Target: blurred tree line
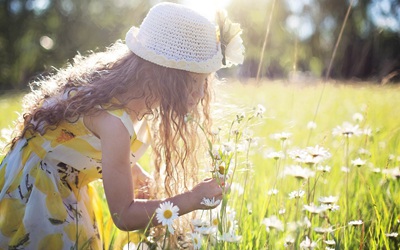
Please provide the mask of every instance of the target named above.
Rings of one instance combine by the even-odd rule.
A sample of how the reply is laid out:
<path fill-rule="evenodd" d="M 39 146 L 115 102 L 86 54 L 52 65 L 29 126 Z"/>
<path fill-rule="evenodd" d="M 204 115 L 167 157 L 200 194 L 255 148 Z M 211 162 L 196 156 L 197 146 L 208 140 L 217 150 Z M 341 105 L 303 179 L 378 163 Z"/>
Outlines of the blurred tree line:
<path fill-rule="evenodd" d="M 324 77 L 349 4 L 353 4 L 332 68 L 331 77 L 338 79 L 349 79 L 372 80 L 383 83 L 400 80 L 400 3 L 396 0 L 231 0 L 227 8 L 231 19 L 240 23 L 244 29 L 243 38 L 246 49 L 245 63 L 237 69 L 222 70 L 221 75 L 234 75 L 243 79 L 256 76 L 268 20 L 271 14 L 272 22 L 261 69 L 261 76 L 272 79 L 289 77 L 293 72 L 302 72 L 315 77 Z M 32 78 L 63 66 L 79 52 L 83 54 L 90 50 L 102 50 L 118 39 L 124 39 L 126 31 L 133 25 L 139 26 L 150 7 L 161 1 L 151 0 L 0 0 L 0 91 L 25 88 Z M 381 18 L 374 21 L 371 13 L 377 15 Z"/>

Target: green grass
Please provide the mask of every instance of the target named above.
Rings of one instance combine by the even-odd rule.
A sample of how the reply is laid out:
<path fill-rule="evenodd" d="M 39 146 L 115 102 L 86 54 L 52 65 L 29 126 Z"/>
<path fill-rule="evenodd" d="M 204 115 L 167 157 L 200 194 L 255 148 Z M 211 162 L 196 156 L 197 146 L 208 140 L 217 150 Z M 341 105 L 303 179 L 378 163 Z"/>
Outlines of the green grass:
<path fill-rule="evenodd" d="M 21 100 L 23 96 L 23 93 L 16 92 L 12 92 L 12 93 L 0 95 L 0 114 L 1 112 L 0 121 L 0 129 L 3 128 L 8 128 L 8 127 L 13 125 L 15 120 L 18 118 L 18 112 L 21 112 L 22 107 L 22 103 Z"/>
<path fill-rule="evenodd" d="M 383 87 L 374 85 L 328 85 L 285 84 L 281 82 L 266 83 L 261 86 L 226 85 L 215 94 L 230 93 L 221 98 L 223 103 L 232 103 L 240 107 L 251 107 L 262 103 L 266 108 L 262 122 L 252 128 L 254 137 L 258 139 L 257 145 L 252 146 L 250 159 L 252 163 L 251 186 L 247 186 L 244 195 L 234 198 L 231 203 L 237 208 L 243 199 L 251 208 L 251 213 L 242 213 L 241 218 L 237 218 L 239 225 L 239 234 L 243 235 L 243 239 L 238 245 L 240 249 L 259 249 L 267 246 L 271 249 L 282 249 L 286 236 L 291 235 L 297 242 L 288 249 L 297 249 L 305 235 L 315 241 L 320 249 L 327 247 L 322 240 L 335 239 L 337 249 L 398 249 L 398 240 L 386 237 L 385 233 L 398 232 L 400 211 L 399 179 L 383 173 L 388 169 L 394 169 L 400 165 L 400 126 L 398 106 L 400 105 L 400 89 L 396 86 Z M 299 164 L 288 158 L 277 160 L 265 158 L 265 151 L 288 151 L 317 145 L 321 146 L 331 152 L 331 157 L 321 164 L 331 166 L 331 171 L 327 173 L 316 172 L 315 177 L 300 181 L 291 176 L 280 177 L 286 165 Z M 358 124 L 360 128 L 370 128 L 372 132 L 371 136 L 361 135 L 348 138 L 348 148 L 345 137 L 332 135 L 332 130 L 346 122 L 357 124 L 352 118 L 355 113 L 363 114 L 364 119 Z M 304 205 L 311 203 L 318 204 L 320 196 L 338 196 L 339 211 L 311 215 L 302 209 Z M 267 233 L 261 223 L 262 218 L 276 215 L 285 224 L 285 229 L 282 233 L 274 230 Z M 300 227 L 290 233 L 286 223 L 302 219 L 305 215 L 312 223 L 311 229 Z M 270 134 L 288 132 L 292 134 L 289 144 L 283 145 L 281 141 L 271 139 Z M 288 193 L 300 189 L 304 190 L 307 194 L 297 201 L 288 198 Z M 320 235 L 313 230 L 316 227 L 332 227 L 334 232 Z M 351 161 L 357 158 L 366 159 L 366 164 L 360 167 L 351 166 Z M 360 220 L 364 222 L 362 226 L 354 227 L 348 226 L 348 221 Z M 318 126 L 313 131 L 307 129 L 307 123 L 314 120 Z M 273 188 L 279 189 L 277 196 L 268 196 L 267 191 Z M 244 184 L 244 175 L 237 174 L 234 181 Z M 347 174 L 341 171 L 342 166 L 348 166 L 351 171 Z M 369 154 L 359 154 L 361 148 L 368 150 Z M 285 214 L 279 215 L 279 209 L 286 209 Z M 239 109 L 230 111 L 231 114 L 240 113 Z M 374 173 L 373 169 L 379 169 L 382 173 Z M 315 171 L 315 165 L 310 168 Z"/>
<path fill-rule="evenodd" d="M 248 123 L 244 120 L 239 123 L 235 122 L 233 129 L 240 131 L 240 140 L 235 145 L 250 143 L 250 150 L 238 152 L 233 183 L 241 185 L 245 193 L 240 194 L 234 190 L 228 197 L 227 205 L 236 211 L 237 229 L 235 233 L 243 237 L 238 243 L 218 243 L 213 249 L 282 249 L 288 236 L 296 241 L 286 249 L 299 249 L 299 245 L 308 237 L 318 245 L 317 249 L 325 249 L 327 240 L 335 240 L 336 244 L 332 249 L 399 249 L 399 237 L 388 237 L 384 234 L 399 232 L 400 208 L 400 192 L 399 177 L 392 176 L 387 170 L 398 169 L 400 164 L 400 88 L 396 86 L 384 86 L 344 83 L 346 84 L 290 84 L 283 82 L 266 82 L 259 86 L 255 86 L 250 83 L 243 85 L 230 82 L 216 88 L 215 95 L 219 104 L 214 106 L 215 127 L 220 127 L 220 144 L 228 141 L 228 133 L 231 124 L 243 111 L 250 115 L 254 106 L 261 104 L 267 109 L 261 118 L 253 119 Z M 331 171 L 325 173 L 316 170 L 316 166 L 299 165 L 315 172 L 315 176 L 305 180 L 299 180 L 292 176 L 283 176 L 285 166 L 299 164 L 289 157 L 276 160 L 266 157 L 266 153 L 272 151 L 280 151 L 288 153 L 295 149 L 303 150 L 318 145 L 329 151 L 332 156 L 320 164 L 331 167 Z M 0 99 L 1 113 L 0 128 L 10 125 L 20 107 L 21 94 Z M 313 215 L 303 209 L 303 206 L 312 203 L 319 205 L 318 199 L 323 196 L 338 196 L 338 211 L 327 211 Z M 331 131 L 348 121 L 362 129 L 371 128 L 371 135 L 353 136 L 347 139 L 343 136 L 334 136 Z M 283 232 L 272 228 L 268 233 L 262 220 L 275 215 L 284 225 Z M 272 140 L 271 135 L 282 132 L 292 133 L 287 141 Z M 298 199 L 289 199 L 289 193 L 298 189 L 305 190 L 305 195 Z M 367 162 L 358 168 L 350 163 L 359 157 Z M 316 233 L 315 227 L 332 228 L 332 232 L 321 234 Z M 355 113 L 361 113 L 364 119 L 358 123 L 352 119 Z M 363 224 L 359 226 L 349 226 L 348 222 L 362 219 Z M 310 131 L 307 126 L 308 121 L 314 121 L 318 127 Z M 270 196 L 267 192 L 273 188 L 279 190 L 278 194 Z M 340 169 L 346 165 L 351 171 L 347 174 Z M 303 222 L 306 217 L 312 226 L 308 227 Z M 300 225 L 295 228 L 288 226 L 294 222 Z M 206 249 L 208 243 L 204 241 L 202 249 Z M 279 214 L 280 209 L 285 209 L 285 213 Z"/>

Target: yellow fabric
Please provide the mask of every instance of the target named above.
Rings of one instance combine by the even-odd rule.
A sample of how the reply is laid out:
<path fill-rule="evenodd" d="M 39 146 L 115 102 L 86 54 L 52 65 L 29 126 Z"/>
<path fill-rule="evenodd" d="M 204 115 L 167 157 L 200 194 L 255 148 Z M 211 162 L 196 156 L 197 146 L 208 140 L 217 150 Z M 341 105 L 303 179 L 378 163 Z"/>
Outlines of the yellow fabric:
<path fill-rule="evenodd" d="M 24 139 L 19 140 L 12 150 L 7 154 L 0 166 L 0 249 L 105 249 L 110 243 L 110 236 L 104 234 L 103 229 L 108 228 L 109 222 L 104 219 L 103 207 L 95 189 L 91 186 L 91 182 L 101 179 L 102 175 L 101 158 L 101 147 L 100 140 L 89 131 L 83 123 L 83 118 L 73 123 L 63 122 L 55 129 L 48 129 L 44 135 L 33 133 L 27 133 Z M 143 154 L 149 144 L 149 133 L 146 122 L 133 122 L 125 110 L 107 111 L 120 119 L 130 133 L 131 141 L 131 163 L 135 163 Z"/>

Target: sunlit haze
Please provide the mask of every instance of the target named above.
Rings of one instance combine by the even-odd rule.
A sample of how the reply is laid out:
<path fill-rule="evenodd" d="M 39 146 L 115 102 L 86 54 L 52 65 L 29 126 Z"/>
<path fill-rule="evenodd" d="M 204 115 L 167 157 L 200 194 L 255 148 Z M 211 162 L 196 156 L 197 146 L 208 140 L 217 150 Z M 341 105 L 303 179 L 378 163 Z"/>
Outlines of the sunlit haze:
<path fill-rule="evenodd" d="M 187 6 L 194 9 L 211 20 L 213 20 L 215 16 L 215 11 L 219 9 L 223 9 L 227 7 L 229 5 L 230 1 L 231 0 L 200 0 L 202 1 L 196 0 L 186 0 L 182 1 L 182 3 Z"/>

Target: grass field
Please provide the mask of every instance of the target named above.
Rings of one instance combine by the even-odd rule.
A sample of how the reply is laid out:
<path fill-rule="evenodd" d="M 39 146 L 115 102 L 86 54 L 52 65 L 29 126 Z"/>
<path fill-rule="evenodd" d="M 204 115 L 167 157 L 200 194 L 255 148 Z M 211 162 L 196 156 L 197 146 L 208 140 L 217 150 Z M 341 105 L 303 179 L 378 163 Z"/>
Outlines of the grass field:
<path fill-rule="evenodd" d="M 220 220 L 212 234 L 201 238 L 202 249 L 396 249 L 400 247 L 399 227 L 400 219 L 400 87 L 357 84 L 290 84 L 283 82 L 266 82 L 258 86 L 233 83 L 217 86 L 215 94 L 218 104 L 214 106 L 215 128 L 219 128 L 219 145 L 224 145 L 219 153 L 232 182 L 232 190 L 220 208 L 211 213 L 221 215 L 223 209 L 226 221 Z M 0 96 L 0 129 L 10 126 L 20 107 L 20 95 Z M 218 235 L 218 231 L 226 233 L 213 244 L 212 235 Z M 265 108 L 265 112 L 253 108 L 260 104 Z M 121 249 L 121 245 L 115 244 L 115 249 Z M 212 149 L 218 148 L 217 143 Z M 258 111 L 258 116 L 252 116 Z"/>

